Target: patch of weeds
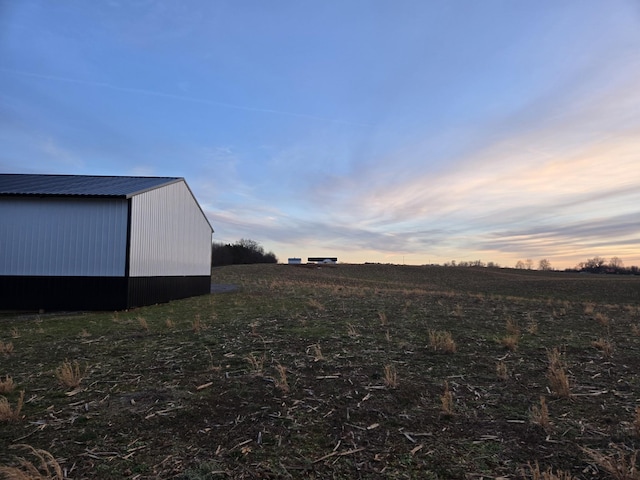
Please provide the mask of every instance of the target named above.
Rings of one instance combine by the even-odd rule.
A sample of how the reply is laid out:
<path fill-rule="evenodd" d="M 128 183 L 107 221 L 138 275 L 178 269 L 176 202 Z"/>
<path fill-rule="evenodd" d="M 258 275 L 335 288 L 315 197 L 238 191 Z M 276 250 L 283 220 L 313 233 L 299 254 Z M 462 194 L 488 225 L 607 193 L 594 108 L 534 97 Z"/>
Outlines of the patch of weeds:
<path fill-rule="evenodd" d="M 196 314 L 192 323 L 192 329 L 194 333 L 199 334 L 203 331 L 206 327 L 205 323 L 201 320 L 200 314 Z"/>
<path fill-rule="evenodd" d="M 399 386 L 399 382 L 396 367 L 392 364 L 388 364 L 384 366 L 384 377 L 383 375 L 385 385 L 390 388 L 396 388 Z"/>
<path fill-rule="evenodd" d="M 429 330 L 429 344 L 433 350 L 442 352 L 447 353 L 455 353 L 457 350 L 457 346 L 452 336 L 451 332 L 447 331 L 443 331 Z"/>
<path fill-rule="evenodd" d="M 529 318 L 526 329 L 527 333 L 531 334 L 532 335 L 537 335 L 539 332 L 539 326 L 537 321 L 529 317 Z"/>
<path fill-rule="evenodd" d="M 551 467 L 547 468 L 545 471 L 541 471 L 537 460 L 534 465 L 528 464 L 528 471 L 523 471 L 521 476 L 525 479 L 538 480 L 574 480 L 575 478 L 568 472 L 563 471 L 559 470 L 554 473 Z"/>
<path fill-rule="evenodd" d="M 511 351 L 515 351 L 518 347 L 519 337 L 518 335 L 509 334 L 502 337 L 499 341 L 499 343 L 503 345 L 506 348 Z"/>
<path fill-rule="evenodd" d="M 608 316 L 602 313 L 597 313 L 594 317 L 594 318 L 597 322 L 599 324 L 604 327 L 608 327 L 610 324 L 610 320 Z"/>
<path fill-rule="evenodd" d="M 144 317 L 140 316 L 137 318 L 139 326 L 141 330 L 148 333 L 149 331 L 149 326 L 147 321 Z"/>
<path fill-rule="evenodd" d="M 604 358 L 611 358 L 614 348 L 612 343 L 608 340 L 601 337 L 597 340 L 591 342 L 592 346 L 597 349 L 601 352 Z"/>
<path fill-rule="evenodd" d="M 325 309 L 324 305 L 316 299 L 312 298 L 307 302 L 308 307 L 314 310 L 320 311 L 324 311 Z"/>
<path fill-rule="evenodd" d="M 540 402 L 539 406 L 535 405 L 531 408 L 530 414 L 530 418 L 531 422 L 542 427 L 546 432 L 550 432 L 552 428 L 552 423 L 550 418 L 546 400 L 544 396 L 540 396 Z"/>
<path fill-rule="evenodd" d="M 547 373 L 547 377 L 549 381 L 552 392 L 557 396 L 561 398 L 571 398 L 571 391 L 569 379 L 566 370 L 566 366 L 558 348 L 555 347 L 551 350 L 547 350 L 548 359 L 549 363 Z"/>
<path fill-rule="evenodd" d="M 77 388 L 82 381 L 86 373 L 87 369 L 85 366 L 84 372 L 81 368 L 78 361 L 70 362 L 66 359 L 55 371 L 55 376 L 62 386 L 69 388 Z"/>
<path fill-rule="evenodd" d="M 513 336 L 520 336 L 521 332 L 518 322 L 514 320 L 510 317 L 508 317 L 506 321 L 506 325 L 505 326 L 507 334 Z"/>
<path fill-rule="evenodd" d="M 442 415 L 446 417 L 450 417 L 454 415 L 455 411 L 454 410 L 454 399 L 452 391 L 450 389 L 448 381 L 444 381 L 444 390 L 443 394 L 440 398 L 441 404 L 441 411 Z"/>
<path fill-rule="evenodd" d="M 308 353 L 310 350 L 312 357 L 313 355 L 314 362 L 317 362 L 325 359 L 324 358 L 319 342 L 315 344 L 311 345 L 308 350 Z"/>
<path fill-rule="evenodd" d="M 386 326 L 388 325 L 388 321 L 386 313 L 382 311 L 383 312 L 378 312 L 378 316 L 380 323 L 381 326 Z"/>
<path fill-rule="evenodd" d="M 65 479 L 61 466 L 52 454 L 42 449 L 37 449 L 28 445 L 20 444 L 9 446 L 13 449 L 21 449 L 26 451 L 35 460 L 29 460 L 23 457 L 18 457 L 15 462 L 18 465 L 12 466 L 0 465 L 0 476 L 10 480 L 61 480 Z"/>
<path fill-rule="evenodd" d="M 266 357 L 264 353 L 258 356 L 251 352 L 245 359 L 249 363 L 251 373 L 258 375 L 262 375 L 265 361 L 266 361 Z"/>
<path fill-rule="evenodd" d="M 0 421 L 9 422 L 17 422 L 22 418 L 21 413 L 24 403 L 24 391 L 21 391 L 15 407 L 16 408 L 12 408 L 9 402 L 6 397 L 0 395 Z"/>
<path fill-rule="evenodd" d="M 509 373 L 506 365 L 504 361 L 500 361 L 496 363 L 496 374 L 499 379 L 505 381 L 509 379 Z"/>
<path fill-rule="evenodd" d="M 274 379 L 276 388 L 277 388 L 286 394 L 290 391 L 290 389 L 287 378 L 287 369 L 282 365 L 278 363 L 276 366 L 277 377 Z"/>
<path fill-rule="evenodd" d="M 637 467 L 637 458 L 638 452 L 634 451 L 628 454 L 616 446 L 614 453 L 607 454 L 588 448 L 581 448 L 584 452 L 613 478 L 616 480 L 640 480 L 640 472 Z"/>
<path fill-rule="evenodd" d="M 12 342 L 9 342 L 5 343 L 1 341 L 0 342 L 0 354 L 4 354 L 5 356 L 9 356 L 13 354 L 14 352 L 14 346 Z"/>
<path fill-rule="evenodd" d="M 13 391 L 15 387 L 15 383 L 10 375 L 6 375 L 4 380 L 0 379 L 0 393 L 9 393 Z"/>
<path fill-rule="evenodd" d="M 354 325 L 349 323 L 348 325 L 347 323 L 347 335 L 350 337 L 354 338 L 359 336 L 359 334 Z"/>

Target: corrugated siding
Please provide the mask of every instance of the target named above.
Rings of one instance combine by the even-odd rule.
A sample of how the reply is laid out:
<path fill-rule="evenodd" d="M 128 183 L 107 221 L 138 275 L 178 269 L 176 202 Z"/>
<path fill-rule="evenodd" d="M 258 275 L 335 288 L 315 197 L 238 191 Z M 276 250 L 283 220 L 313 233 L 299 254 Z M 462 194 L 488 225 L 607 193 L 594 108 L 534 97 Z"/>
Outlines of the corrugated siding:
<path fill-rule="evenodd" d="M 182 181 L 135 196 L 131 199 L 132 203 L 130 261 L 130 277 L 177 276 L 191 276 L 210 275 L 211 247 L 211 228 L 185 183 Z"/>
<path fill-rule="evenodd" d="M 85 199 L 2 197 L 0 201 L 0 275 L 61 276 L 124 276 L 126 255 L 127 201 L 119 199 Z"/>

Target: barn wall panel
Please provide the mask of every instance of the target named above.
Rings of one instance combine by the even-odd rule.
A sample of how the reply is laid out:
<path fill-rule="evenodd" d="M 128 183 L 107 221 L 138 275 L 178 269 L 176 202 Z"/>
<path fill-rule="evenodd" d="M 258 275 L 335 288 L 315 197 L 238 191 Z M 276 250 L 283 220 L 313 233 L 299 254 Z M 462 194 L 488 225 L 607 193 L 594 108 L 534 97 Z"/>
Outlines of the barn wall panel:
<path fill-rule="evenodd" d="M 0 275 L 51 276 L 65 277 L 70 276 L 104 276 L 109 277 L 124 276 L 126 255 L 127 201 L 122 199 L 2 197 L 0 201 Z"/>
<path fill-rule="evenodd" d="M 211 249 L 211 228 L 190 191 L 182 181 L 134 196 L 131 200 L 130 272 L 129 277 L 192 276 L 210 275 Z"/>

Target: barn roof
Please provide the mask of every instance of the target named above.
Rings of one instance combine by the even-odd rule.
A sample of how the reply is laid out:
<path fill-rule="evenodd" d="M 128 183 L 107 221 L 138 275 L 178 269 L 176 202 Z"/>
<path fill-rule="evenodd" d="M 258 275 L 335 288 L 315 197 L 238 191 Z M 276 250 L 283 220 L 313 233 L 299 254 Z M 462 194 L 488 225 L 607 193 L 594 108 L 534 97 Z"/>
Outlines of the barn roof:
<path fill-rule="evenodd" d="M 115 197 L 128 198 L 140 193 L 183 180 L 179 177 L 151 177 L 62 175 L 18 174 L 0 174 L 0 196 L 77 196 L 100 197 Z"/>

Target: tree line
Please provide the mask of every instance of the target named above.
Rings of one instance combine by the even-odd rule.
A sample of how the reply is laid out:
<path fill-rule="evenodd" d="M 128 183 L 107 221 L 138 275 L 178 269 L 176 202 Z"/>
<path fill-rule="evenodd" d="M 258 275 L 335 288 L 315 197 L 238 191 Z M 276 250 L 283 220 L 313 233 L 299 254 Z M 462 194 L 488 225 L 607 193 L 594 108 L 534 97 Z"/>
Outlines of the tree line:
<path fill-rule="evenodd" d="M 213 242 L 212 247 L 212 266 L 220 266 L 238 264 L 275 263 L 278 261 L 276 256 L 272 251 L 265 252 L 264 248 L 256 241 L 248 239 L 242 239 L 232 244 L 226 244 Z"/>

